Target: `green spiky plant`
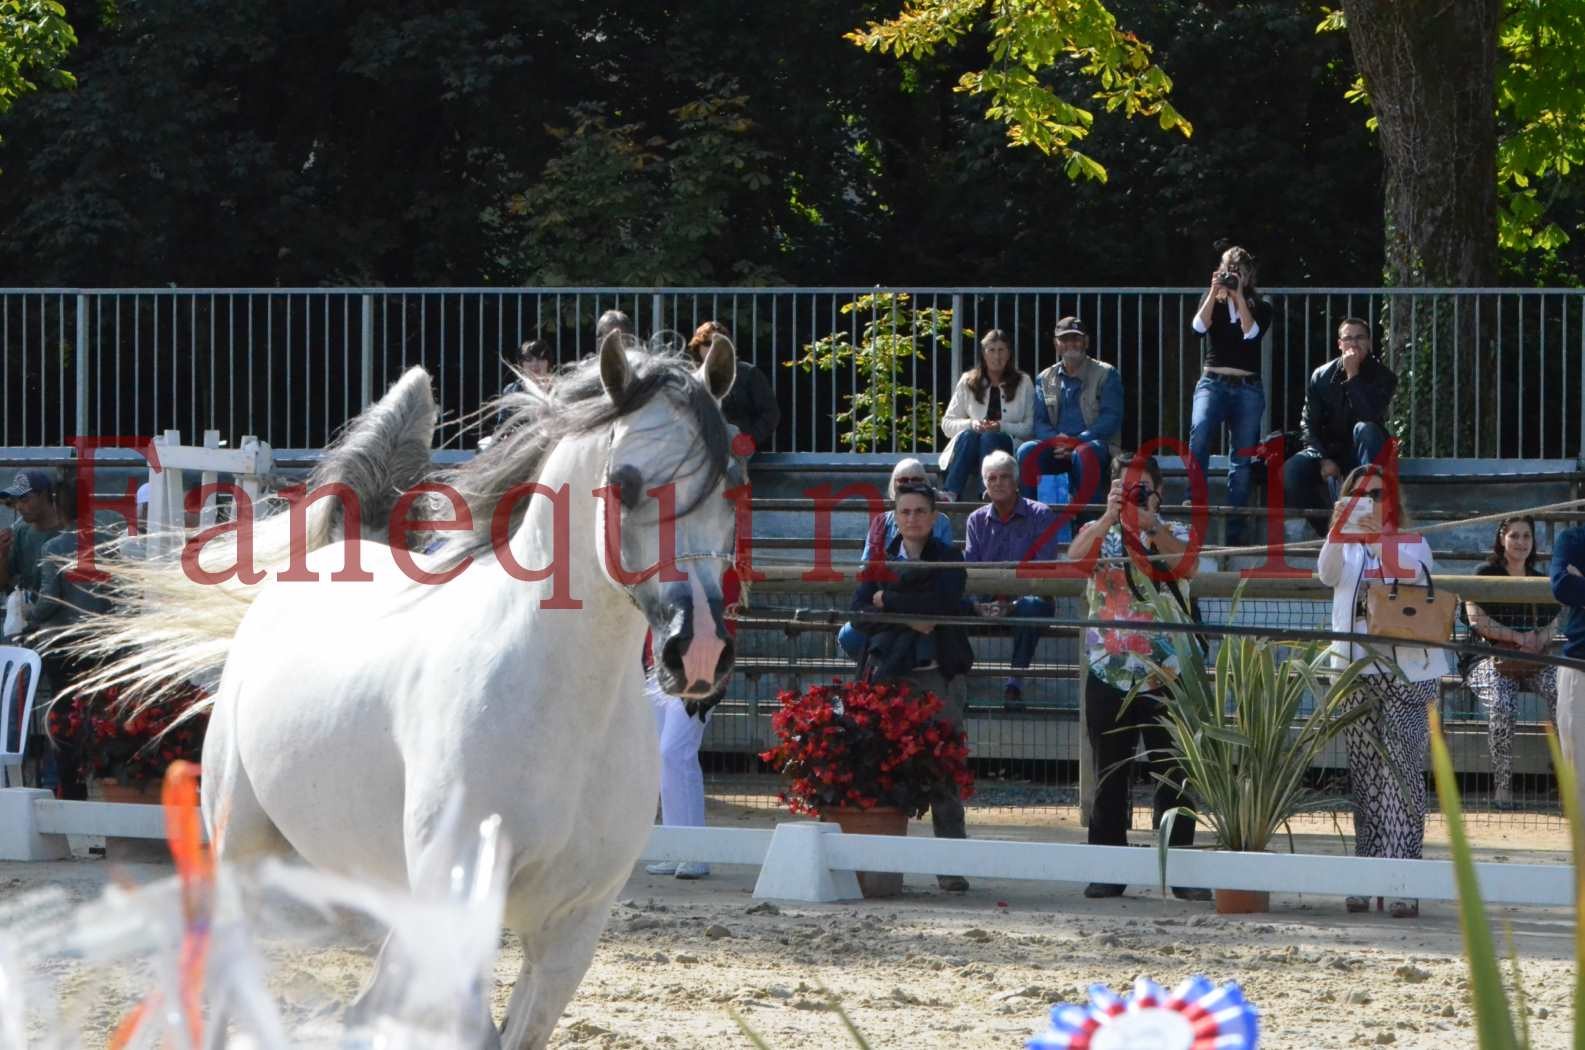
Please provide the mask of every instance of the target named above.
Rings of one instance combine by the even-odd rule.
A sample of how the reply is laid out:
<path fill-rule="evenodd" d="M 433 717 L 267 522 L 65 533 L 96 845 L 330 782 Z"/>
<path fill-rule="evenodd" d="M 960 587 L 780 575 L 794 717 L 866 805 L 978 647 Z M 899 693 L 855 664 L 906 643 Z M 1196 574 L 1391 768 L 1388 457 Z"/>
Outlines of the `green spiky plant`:
<path fill-rule="evenodd" d="M 1213 668 L 1194 634 L 1174 632 L 1170 635 L 1178 663 L 1177 675 L 1162 675 L 1166 700 L 1161 720 L 1172 742 L 1168 751 L 1196 804 L 1167 810 L 1157 831 L 1161 879 L 1165 888 L 1168 841 L 1176 818 L 1187 815 L 1209 826 L 1220 849 L 1262 852 L 1295 815 L 1331 805 L 1333 801 L 1306 784 L 1311 767 L 1339 734 L 1369 714 L 1366 704 L 1344 709 L 1357 678 L 1371 663 L 1367 656 L 1338 671 L 1333 667 L 1329 647 L 1319 642 L 1299 644 L 1269 636 L 1224 636 Z M 1158 619 L 1188 622 L 1173 598 L 1157 595 Z M 1158 782 L 1178 784 L 1166 774 L 1151 773 Z M 1142 689 L 1137 686 L 1124 702 L 1126 707 Z M 1307 697 L 1315 704 L 1307 714 L 1303 710 Z M 1236 612 L 1239 596 L 1235 594 L 1231 612 Z"/>
<path fill-rule="evenodd" d="M 1460 921 L 1466 954 L 1469 962 L 1472 1003 L 1476 1021 L 1477 1046 L 1482 1050 L 1521 1050 L 1531 1045 L 1516 952 L 1511 949 L 1516 1001 L 1511 1005 L 1501 978 L 1501 968 L 1475 870 L 1472 850 L 1467 839 L 1452 760 L 1442 734 L 1439 714 L 1433 709 L 1431 716 L 1431 754 L 1438 799 L 1447 824 L 1458 892 Z M 1576 772 L 1562 754 L 1554 729 L 1549 726 L 1547 736 L 1572 845 L 1575 885 L 1575 960 L 1585 959 L 1585 928 L 1579 921 L 1578 909 L 1585 887 L 1585 833 L 1576 792 Z M 1585 969 L 1575 966 L 1573 1048 L 1585 1050 Z M 1519 1028 L 1513 1022 L 1517 1013 Z"/>

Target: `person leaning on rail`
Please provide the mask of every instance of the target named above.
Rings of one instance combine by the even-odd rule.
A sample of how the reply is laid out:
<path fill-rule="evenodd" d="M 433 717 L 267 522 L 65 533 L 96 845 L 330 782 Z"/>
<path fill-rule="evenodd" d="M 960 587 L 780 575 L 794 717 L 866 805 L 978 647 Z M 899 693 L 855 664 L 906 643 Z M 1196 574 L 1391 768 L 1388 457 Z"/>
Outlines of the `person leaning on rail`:
<path fill-rule="evenodd" d="M 1512 744 L 1517 693 L 1532 690 L 1547 706 L 1549 721 L 1556 722 L 1557 690 L 1557 667 L 1486 658 L 1471 662 L 1465 669 L 1467 685 L 1487 710 L 1489 746 L 1493 773 L 1494 805 L 1499 809 L 1512 809 Z M 1467 602 L 1462 607 L 1473 638 L 1492 646 L 1536 654 L 1543 652 L 1551 637 L 1559 616 L 1555 610 L 1532 603 Z M 1504 519 L 1497 528 L 1492 554 L 1475 571 L 1476 576 L 1544 576 L 1536 564 L 1534 518 L 1527 514 Z"/>
<path fill-rule="evenodd" d="M 872 559 L 884 560 L 886 551 L 899 533 L 894 509 L 889 509 L 870 520 L 860 560 L 861 565 L 868 566 Z M 925 467 L 919 459 L 909 457 L 898 461 L 891 474 L 887 495 L 888 499 L 894 501 L 900 488 L 905 486 L 928 487 L 929 483 Z M 851 659 L 861 663 L 866 637 L 850 622 L 840 628 L 837 638 L 839 647 Z M 950 519 L 946 513 L 938 510 L 932 525 L 931 534 L 945 546 L 954 546 L 955 542 Z"/>
<path fill-rule="evenodd" d="M 907 562 L 963 562 L 957 549 L 931 535 L 936 512 L 936 493 L 931 487 L 908 485 L 898 489 L 894 506 L 900 533 L 884 548 L 889 569 L 895 578 L 890 581 L 869 580 L 860 584 L 852 598 L 851 609 L 926 617 L 961 615 L 967 575 L 962 568 L 907 568 Z M 949 689 L 950 680 L 971 669 L 975 658 L 964 627 L 939 624 L 923 619 L 914 622 L 865 624 L 859 628 L 866 637 L 860 674 L 870 681 L 908 683 L 916 694 L 935 693 L 944 704 L 940 717 L 960 726 L 964 712 L 964 691 Z M 964 807 L 955 787 L 950 787 L 931 802 L 933 832 L 937 838 L 966 838 Z M 968 880 L 956 875 L 939 875 L 937 884 L 950 893 L 967 891 Z"/>
<path fill-rule="evenodd" d="M 940 425 L 950 442 L 940 455 L 940 468 L 945 472 L 942 497 L 946 502 L 955 502 L 964 494 L 969 480 L 979 474 L 984 458 L 997 450 L 1011 454 L 1018 445 L 1033 435 L 1034 382 L 1016 367 L 1009 335 L 1001 329 L 992 329 L 981 339 L 975 367 L 960 376 Z"/>
<path fill-rule="evenodd" d="M 1157 718 L 1165 703 L 1159 674 L 1177 675 L 1179 663 L 1171 637 L 1164 632 L 1090 627 L 1085 630 L 1084 714 L 1088 739 L 1099 775 L 1088 830 L 1091 845 L 1127 846 L 1136 740 L 1142 739 L 1147 754 L 1161 756 L 1170 752 L 1170 736 Z M 1158 618 L 1157 593 L 1178 604 L 1185 618 L 1192 616 L 1188 587 L 1197 570 L 1196 560 L 1186 557 L 1191 536 L 1185 525 L 1160 519 L 1162 476 L 1155 458 L 1133 455 L 1116 459 L 1104 514 L 1081 529 L 1069 549 L 1069 560 L 1091 567 L 1086 593 L 1089 620 L 1138 620 L 1143 628 Z M 1155 785 L 1152 828 L 1167 810 L 1186 803 L 1181 773 L 1170 760 L 1156 758 L 1149 766 L 1163 778 Z M 1192 846 L 1195 822 L 1181 815 L 1174 823 L 1169 841 L 1172 847 Z M 1124 895 L 1126 885 L 1096 882 L 1085 887 L 1085 897 L 1102 898 Z M 1187 900 L 1211 900 L 1210 889 L 1172 887 L 1173 896 Z M 1125 699 L 1137 685 L 1142 691 L 1125 707 Z"/>
<path fill-rule="evenodd" d="M 1378 659 L 1356 681 L 1341 710 L 1369 704 L 1373 711 L 1344 730 L 1356 835 L 1355 856 L 1418 859 L 1422 856 L 1426 806 L 1425 766 L 1429 739 L 1428 708 L 1438 699 L 1440 678 L 1450 670 L 1445 649 L 1393 644 L 1387 654 L 1394 667 Z M 1356 467 L 1344 480 L 1317 563 L 1317 576 L 1333 590 L 1332 631 L 1367 634 L 1367 591 L 1371 582 L 1424 582 L 1433 570 L 1432 554 L 1425 539 L 1404 535 L 1408 523 L 1398 484 L 1377 464 Z M 1340 669 L 1369 654 L 1353 642 L 1333 642 L 1333 665 Z M 1394 919 L 1418 916 L 1418 900 L 1394 899 L 1389 908 Z M 1368 910 L 1367 897 L 1351 895 L 1345 900 L 1348 912 Z"/>
<path fill-rule="evenodd" d="M 1576 660 L 1585 660 L 1585 524 L 1566 529 L 1554 541 L 1550 573 L 1553 595 L 1566 610 L 1564 655 Z M 1581 797 L 1580 801 L 1585 807 L 1585 671 L 1571 668 L 1559 669 L 1557 684 L 1557 726 L 1563 752 L 1575 768 Z"/>

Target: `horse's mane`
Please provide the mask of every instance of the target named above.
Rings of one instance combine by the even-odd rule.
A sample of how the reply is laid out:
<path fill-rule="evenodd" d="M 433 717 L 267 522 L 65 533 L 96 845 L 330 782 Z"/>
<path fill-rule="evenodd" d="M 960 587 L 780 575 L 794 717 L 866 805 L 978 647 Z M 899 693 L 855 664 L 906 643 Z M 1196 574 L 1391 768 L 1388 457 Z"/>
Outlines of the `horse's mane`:
<path fill-rule="evenodd" d="M 432 473 L 430 449 L 437 416 L 429 376 L 421 367 L 410 368 L 381 400 L 349 423 L 327 449 L 309 480 L 309 491 L 328 485 L 344 485 L 358 498 L 363 538 L 384 541 L 395 500 L 422 480 L 448 483 L 468 505 L 474 528 L 450 534 L 438 557 L 450 565 L 491 548 L 491 522 L 498 502 L 518 486 L 538 479 L 551 452 L 563 439 L 596 432 L 673 389 L 697 431 L 684 469 L 703 471 L 707 482 L 683 515 L 716 486 L 729 458 L 728 432 L 717 404 L 686 358 L 674 353 L 645 354 L 634 343 L 627 350 L 631 377 L 616 400 L 606 395 L 597 355 L 559 370 L 548 395 L 525 383 L 523 391 L 505 394 L 479 413 L 506 416 L 489 448 L 454 470 Z M 88 615 L 47 642 L 98 668 L 72 685 L 77 692 L 118 686 L 124 706 L 137 711 L 190 684 L 218 682 L 234 636 L 257 593 L 289 560 L 294 547 L 311 553 L 347 533 L 341 499 L 319 498 L 308 509 L 305 533 L 292 537 L 287 501 L 274 497 L 255 519 L 253 564 L 263 572 L 263 582 L 245 585 L 235 577 L 220 585 L 194 582 L 176 559 L 144 560 L 140 541 L 123 538 L 104 545 L 96 564 L 108 573 L 113 612 Z M 207 569 L 237 564 L 235 535 L 206 544 L 200 561 Z M 530 501 L 518 500 L 509 523 L 515 531 Z M 167 536 L 177 548 L 188 539 L 184 529 Z M 432 501 L 417 513 L 439 514 L 444 505 Z"/>
<path fill-rule="evenodd" d="M 484 414 L 505 416 L 489 447 L 455 469 L 438 474 L 435 479 L 453 489 L 469 508 L 473 528 L 454 532 L 437 553 L 446 566 L 485 552 L 492 547 L 492 519 L 501 499 L 518 487 L 538 480 L 548 458 L 562 440 L 603 430 L 622 417 L 638 411 L 667 390 L 676 391 L 697 434 L 683 472 L 702 471 L 705 482 L 687 505 L 676 508 L 678 516 L 687 515 L 724 475 L 730 452 L 729 433 L 717 403 L 697 376 L 692 360 L 674 352 L 645 353 L 633 342 L 626 353 L 633 374 L 616 400 L 606 395 L 597 354 L 555 372 L 549 394 L 538 391 L 528 382 L 525 390 L 506 393 L 484 409 Z M 523 498 L 514 504 L 508 530 L 515 533 L 531 501 Z"/>

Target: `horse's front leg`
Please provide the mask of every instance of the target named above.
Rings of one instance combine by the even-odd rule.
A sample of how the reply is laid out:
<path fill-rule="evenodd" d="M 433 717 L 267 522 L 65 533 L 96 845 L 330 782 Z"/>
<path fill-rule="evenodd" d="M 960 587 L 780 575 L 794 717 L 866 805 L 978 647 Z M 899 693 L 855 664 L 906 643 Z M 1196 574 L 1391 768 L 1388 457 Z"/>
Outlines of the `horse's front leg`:
<path fill-rule="evenodd" d="M 507 1008 L 501 1036 L 501 1050 L 542 1050 L 591 963 L 600 936 L 606 924 L 619 887 L 593 905 L 573 910 L 560 920 L 530 929 L 514 929 L 522 943 L 524 961 Z"/>

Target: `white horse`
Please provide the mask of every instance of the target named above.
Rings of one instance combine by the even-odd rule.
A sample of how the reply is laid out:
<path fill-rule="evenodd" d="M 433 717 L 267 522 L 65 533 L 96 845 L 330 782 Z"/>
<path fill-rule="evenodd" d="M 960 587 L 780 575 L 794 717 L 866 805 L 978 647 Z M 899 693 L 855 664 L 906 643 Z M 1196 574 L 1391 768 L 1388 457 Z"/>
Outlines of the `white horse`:
<path fill-rule="evenodd" d="M 723 487 L 741 481 L 718 406 L 736 371 L 731 343 L 719 339 L 696 371 L 675 356 L 645 354 L 609 339 L 597 357 L 560 374 L 550 395 L 513 394 L 514 416 L 490 448 L 442 480 L 457 496 L 428 525 L 464 519 L 430 556 L 352 538 L 353 515 L 345 515 L 346 540 L 330 539 L 322 517 L 306 563 L 316 581 L 186 589 L 181 623 L 200 624 L 205 610 L 230 636 L 204 749 L 203 813 L 223 861 L 294 853 L 322 869 L 403 886 L 456 843 L 439 840 L 438 824 L 449 799 L 463 797 L 465 825 L 499 813 L 514 854 L 504 920 L 522 941 L 524 960 L 499 1036 L 507 1050 L 542 1047 L 588 966 L 614 899 L 647 841 L 659 783 L 655 729 L 643 695 L 640 654 L 645 628 L 652 629 L 661 687 L 684 697 L 707 697 L 732 669 L 732 647 L 723 627 L 721 576 L 733 558 L 735 513 Z M 395 401 L 429 393 L 410 373 L 371 414 L 393 430 L 370 445 L 368 423 L 355 423 L 342 443 L 340 468 L 318 478 L 342 481 L 360 498 L 391 505 L 379 448 L 411 447 L 410 425 L 390 426 Z M 152 604 L 122 619 L 112 644 L 145 643 L 139 675 L 180 672 L 184 644 L 216 646 L 191 627 L 187 638 Z M 663 554 L 663 529 L 671 529 L 676 564 L 639 579 Z M 369 579 L 331 580 L 354 557 Z M 396 414 L 422 423 L 422 410 Z"/>

